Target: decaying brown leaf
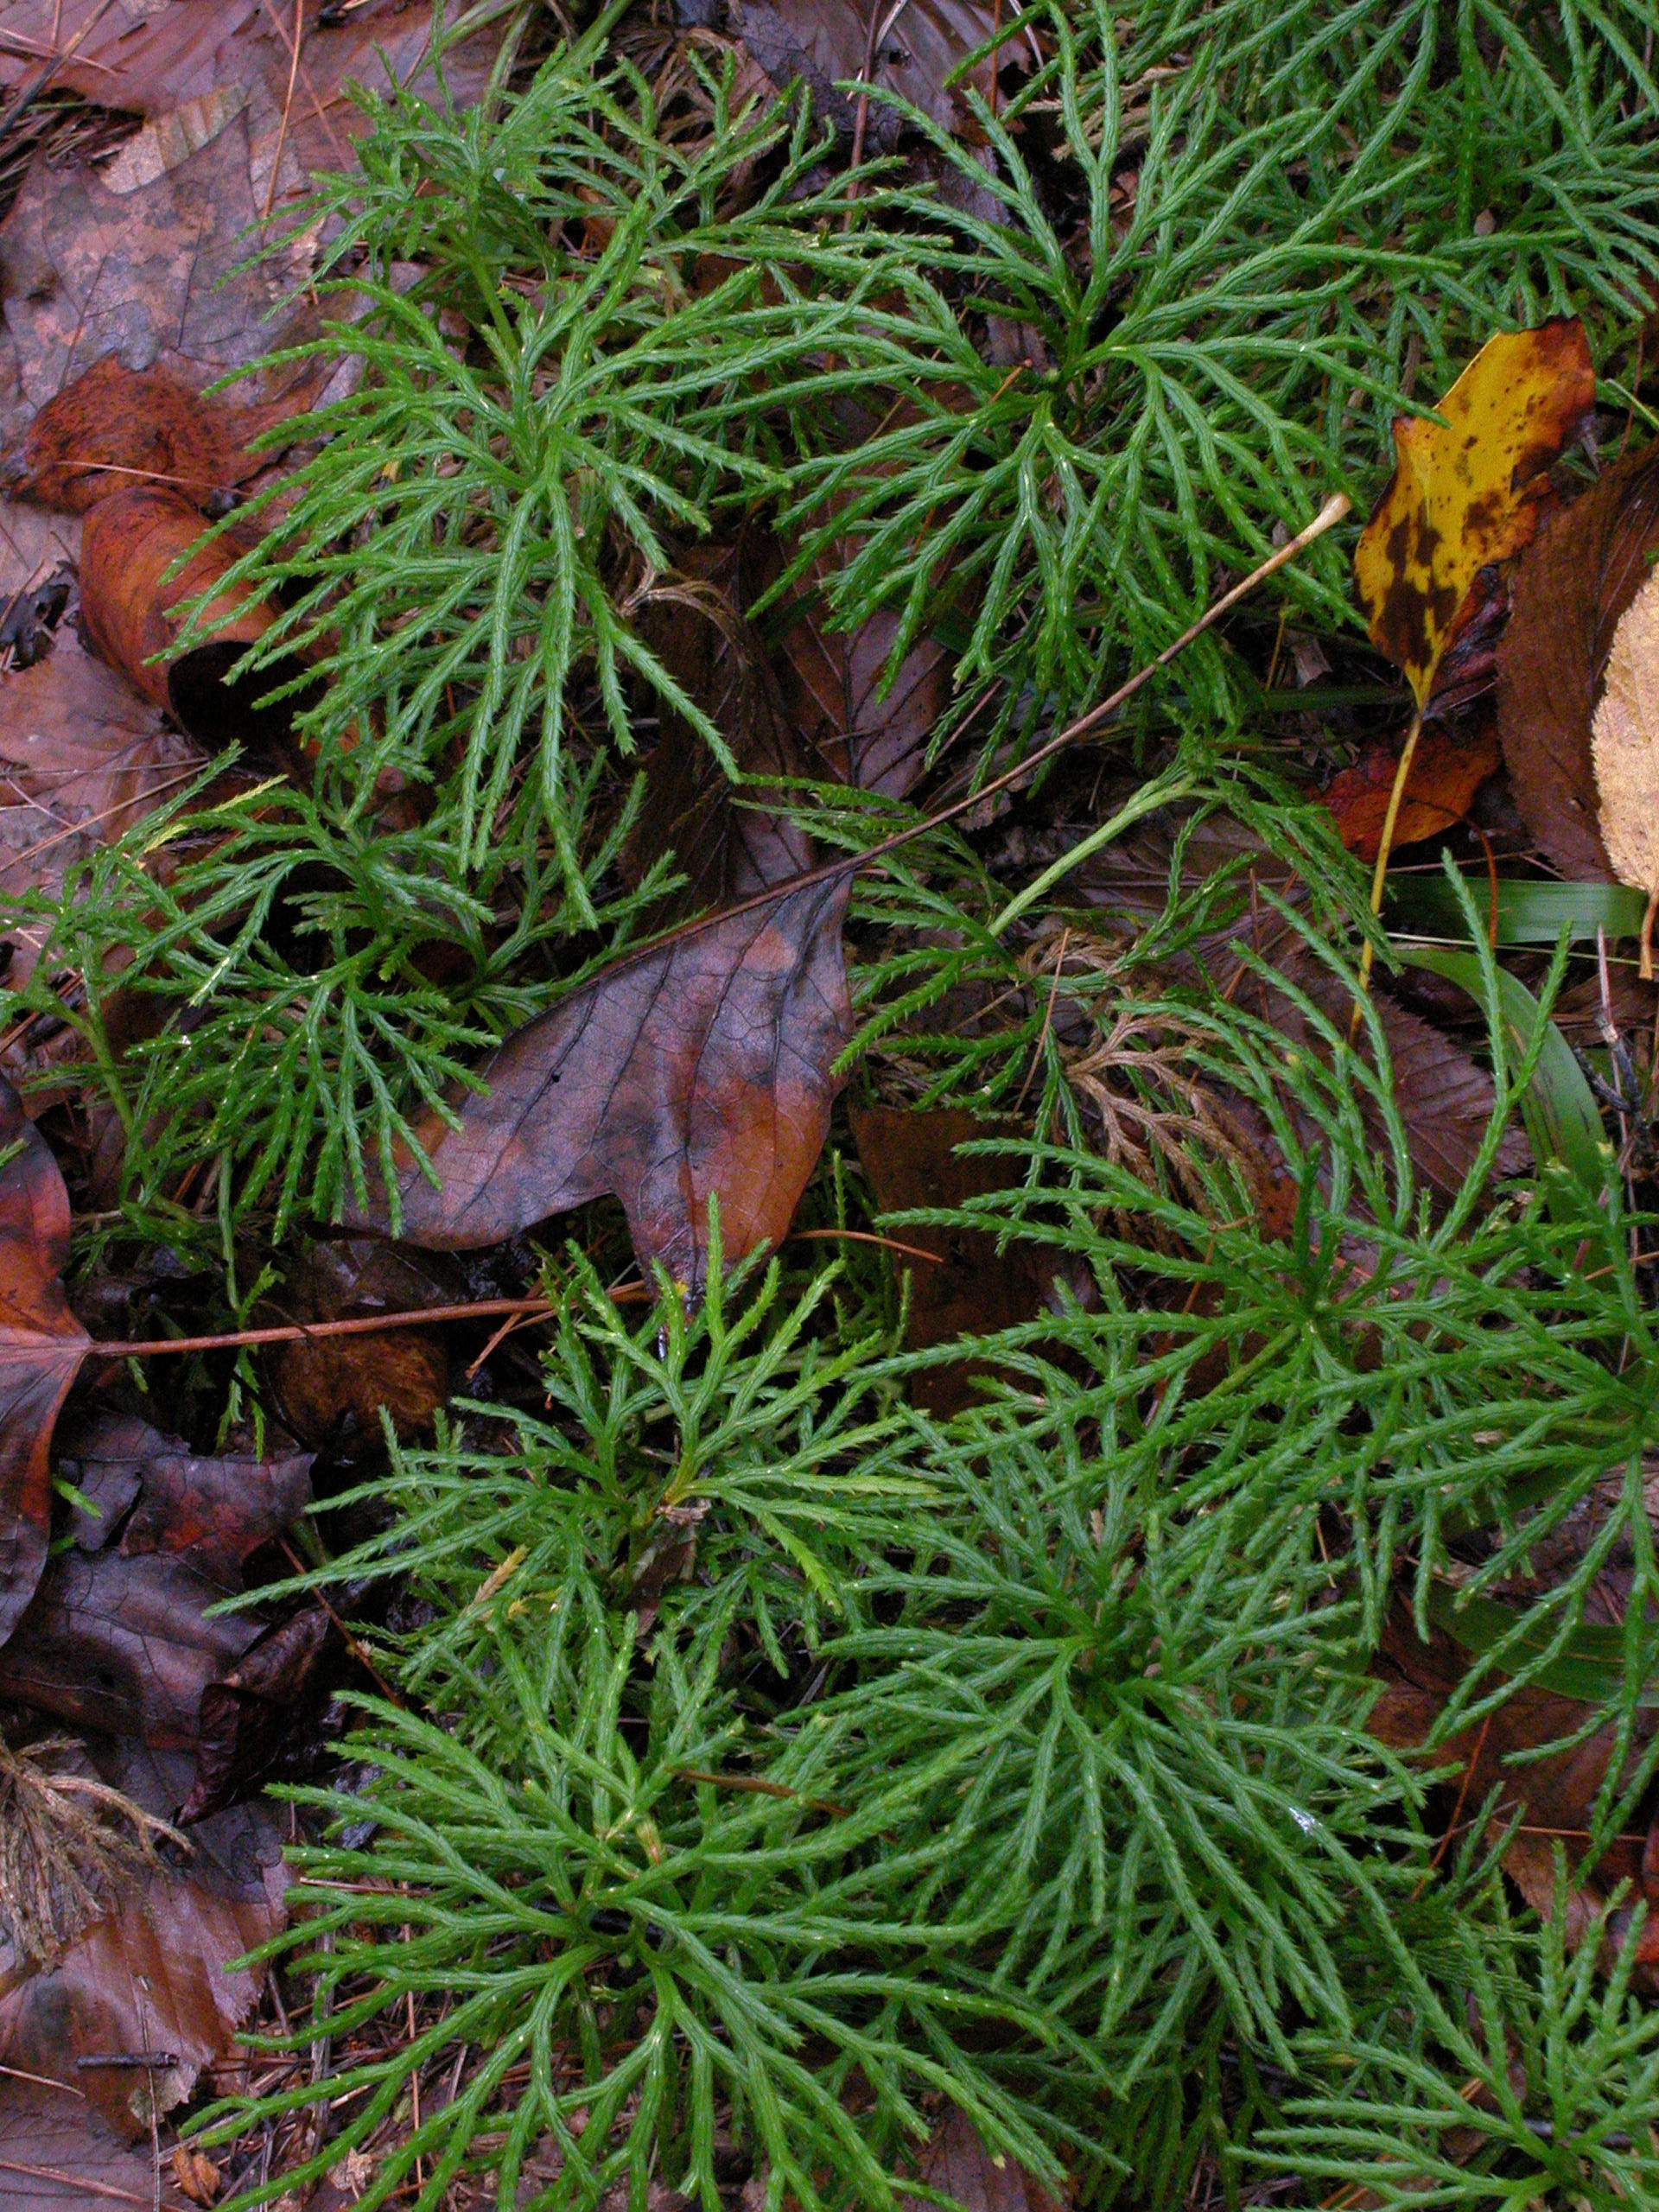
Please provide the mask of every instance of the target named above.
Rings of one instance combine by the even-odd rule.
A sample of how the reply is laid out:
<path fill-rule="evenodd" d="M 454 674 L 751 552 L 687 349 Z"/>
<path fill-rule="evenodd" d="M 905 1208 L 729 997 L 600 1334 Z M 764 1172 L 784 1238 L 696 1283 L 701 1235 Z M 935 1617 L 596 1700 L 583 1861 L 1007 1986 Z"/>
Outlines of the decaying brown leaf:
<path fill-rule="evenodd" d="M 163 799 L 182 790 L 206 758 L 190 741 L 170 729 L 158 708 L 138 696 L 123 677 L 83 650 L 72 627 L 65 624 L 50 652 L 29 667 L 0 677 L 0 899 L 11 899 L 30 891 L 56 892 L 70 866 L 97 845 L 113 842 Z M 9 988 L 20 988 L 36 963 L 41 925 L 21 918 L 5 925 L 11 951 L 3 978 Z"/>
<path fill-rule="evenodd" d="M 167 658 L 184 626 L 180 605 L 213 589 L 245 546 L 231 532 L 202 542 L 206 527 L 197 509 L 172 490 L 134 485 L 99 500 L 84 519 L 80 573 L 81 618 L 88 639 L 104 659 L 124 674 L 141 696 L 168 708 L 183 729 L 211 752 L 237 742 L 255 753 L 279 749 L 290 734 L 293 702 L 261 705 L 264 696 L 296 671 L 276 668 L 234 683 L 230 673 L 246 647 L 264 635 L 276 619 L 272 608 L 244 586 L 232 585 L 207 603 L 200 620 L 213 634 Z"/>
<path fill-rule="evenodd" d="M 1535 532 L 1547 471 L 1583 424 L 1594 404 L 1595 381 L 1586 334 L 1577 319 L 1556 318 L 1532 329 L 1491 338 L 1436 406 L 1442 421 L 1399 416 L 1394 423 L 1396 471 L 1363 531 L 1355 554 L 1355 575 L 1373 639 L 1408 677 L 1421 709 L 1429 695 L 1440 657 L 1478 571 L 1522 550 Z"/>
<path fill-rule="evenodd" d="M 175 492 L 195 506 L 249 480 L 271 456 L 249 451 L 249 442 L 288 416 L 306 397 L 302 390 L 265 405 L 242 406 L 220 397 L 204 396 L 178 377 L 157 367 L 133 372 L 111 353 L 44 404 L 0 467 L 0 481 L 10 497 L 71 513 L 82 513 L 98 499 L 138 480 Z"/>
<path fill-rule="evenodd" d="M 1499 765 L 1497 734 L 1489 722 L 1466 739 L 1439 728 L 1426 729 L 1418 745 L 1408 795 L 1401 805 L 1392 841 L 1397 848 L 1441 836 L 1465 816 L 1481 784 Z M 1376 860 L 1399 760 L 1395 748 L 1385 743 L 1371 747 L 1352 766 L 1338 773 L 1320 797 L 1320 803 L 1332 813 L 1344 846 L 1364 861 Z"/>
<path fill-rule="evenodd" d="M 201 2067 L 224 2052 L 257 1999 L 264 1977 L 262 1968 L 232 1968 L 230 1962 L 261 1944 L 281 1925 L 287 1878 L 281 1862 L 283 1817 L 275 1806 L 257 1802 L 225 1811 L 192 1831 L 188 1853 L 164 1845 L 175 1860 L 135 1879 L 48 1971 L 29 1974 L 0 1970 L 0 2065 L 67 2084 L 80 2093 L 82 2126 L 105 2125 L 128 2139 L 147 2132 L 152 2088 L 155 2110 L 166 2111 L 189 2094 Z M 105 1744 L 82 1755 L 82 1770 L 150 1812 L 176 1795 L 182 1777 L 180 1759 L 155 1758 L 128 1745 Z M 95 2062 L 154 2052 L 161 2062 L 152 2069 Z"/>
<path fill-rule="evenodd" d="M 828 1132 L 834 1059 L 849 1038 L 850 1018 L 841 938 L 849 882 L 844 874 L 797 887 L 690 926 L 606 969 L 561 1006 L 510 1038 L 479 1071 L 489 1090 L 461 1103 L 456 1129 L 432 1114 L 418 1129 L 439 1188 L 413 1163 L 400 1175 L 401 1236 L 416 1244 L 456 1250 L 502 1240 L 554 1213 L 607 1194 L 621 1199 L 639 1257 L 694 1290 L 706 1277 L 709 1199 L 718 1199 L 723 1249 L 728 1259 L 782 1238 Z M 388 1225 L 380 1207 L 354 1226 Z"/>
<path fill-rule="evenodd" d="M 51 1560 L 11 1643 L 0 1654 L 0 1695 L 79 1729 L 134 1737 L 155 1748 L 196 1751 L 203 1694 L 242 1662 L 265 1632 L 258 1619 L 208 1610 L 240 1594 L 242 1563 L 257 1546 L 289 1526 L 309 1501 L 308 1455 L 278 1460 L 200 1458 L 133 1418 L 109 1414 L 60 1454 L 60 1470 L 88 1503 L 74 1512 L 70 1545 Z"/>
<path fill-rule="evenodd" d="M 8 2212 L 156 2212 L 153 2164 L 148 2145 L 140 2153 L 88 2112 L 79 2087 L 52 2088 L 8 2081 L 0 2083 L 0 2186 Z M 188 2200 L 170 2184 L 162 2185 L 160 2212 L 192 2212 Z"/>
<path fill-rule="evenodd" d="M 983 61 L 950 86 L 946 82 L 973 52 L 990 41 L 1007 19 L 982 0 L 912 0 L 877 45 L 868 80 L 920 108 L 950 129 L 971 131 L 975 126 L 959 88 L 967 83 L 988 99 L 993 65 Z M 848 105 L 830 88 L 864 77 L 873 26 L 859 0 L 734 0 L 728 11 L 730 27 L 771 81 L 780 88 L 799 77 L 811 88 L 818 111 L 847 123 Z M 873 106 L 867 125 L 870 143 L 889 143 L 897 133 L 897 118 Z M 999 48 L 998 61 L 1024 63 L 1030 49 L 1018 33 Z"/>
<path fill-rule="evenodd" d="M 321 1337 L 272 1346 L 267 1367 L 277 1406 L 288 1427 L 302 1443 L 315 1448 L 351 1432 L 378 1441 L 383 1410 L 401 1439 L 426 1429 L 450 1392 L 450 1363 L 444 1331 L 408 1327 L 385 1332 Z M 294 1265 L 285 1279 L 281 1308 L 261 1313 L 261 1321 L 333 1320 L 457 1302 L 464 1293 L 458 1282 L 438 1280 L 439 1262 L 429 1255 L 410 1254 L 380 1239 L 364 1237 L 321 1243 Z"/>
<path fill-rule="evenodd" d="M 965 2212 L 1062 2212 L 1072 2196 L 1069 2190 L 1064 2198 L 1054 2196 L 1007 2156 L 989 2152 L 969 2119 L 958 2108 L 952 2107 L 939 2125 L 922 2156 L 919 2178 L 925 2185 L 955 2202 Z M 918 2200 L 900 2197 L 905 2212 L 923 2212 Z"/>
<path fill-rule="evenodd" d="M 1568 879 L 1609 881 L 1613 873 L 1600 832 L 1591 742 L 1592 716 L 1618 621 L 1649 575 L 1650 557 L 1659 547 L 1659 445 L 1650 445 L 1617 462 L 1588 492 L 1548 518 L 1515 573 L 1511 619 L 1497 649 L 1499 734 L 1516 803 L 1537 843 Z"/>
<path fill-rule="evenodd" d="M 736 791 L 702 738 L 671 708 L 663 711 L 661 739 L 644 762 L 647 798 L 630 845 L 628 866 L 636 880 L 668 853 L 687 882 L 675 906 L 687 914 L 735 902 L 806 871 L 814 860 L 810 842 L 796 823 L 767 802 L 779 783 L 810 773 L 756 632 L 746 617 L 745 543 L 741 539 L 690 549 L 681 559 L 676 582 L 658 587 L 637 619 L 641 637 L 721 734 L 747 783 Z"/>
<path fill-rule="evenodd" d="M 783 611 L 780 644 L 785 702 L 794 726 L 821 766 L 814 772 L 890 798 L 903 798 L 921 772 L 927 744 L 950 696 L 950 655 L 938 641 L 925 637 L 907 653 L 887 685 L 887 665 L 899 626 L 898 615 L 880 611 L 851 631 L 831 628 L 827 605 L 817 590 L 798 592 Z"/>
<path fill-rule="evenodd" d="M 905 1223 L 891 1233 L 933 1261 L 894 1254 L 894 1268 L 911 1275 L 906 1343 L 922 1350 L 964 1335 L 987 1334 L 1035 1318 L 1053 1295 L 1057 1271 L 1052 1253 L 1015 1240 L 1001 1250 L 995 1234 Z M 882 1214 L 959 1207 L 967 1200 L 1007 1188 L 1017 1172 L 1005 1158 L 960 1153 L 957 1147 L 976 1140 L 1017 1135 L 1019 1125 L 1006 1120 L 981 1121 L 962 1109 L 913 1111 L 855 1104 L 849 1113 L 858 1153 Z M 944 1419 L 975 1400 L 974 1376 L 988 1372 L 983 1362 L 956 1360 L 912 1377 L 912 1395 L 930 1412 Z"/>
<path fill-rule="evenodd" d="M 90 1339 L 68 1307 L 60 1277 L 69 1254 L 70 1211 L 62 1178 L 44 1141 L 24 1115 L 15 1090 L 0 1079 L 0 1644 L 10 1636 L 35 1594 L 46 1559 L 50 1505 L 48 1452 L 58 1413 L 89 1346 Z"/>
<path fill-rule="evenodd" d="M 33 168 L 0 232 L 0 289 L 8 304 L 0 353 L 9 353 L 17 398 L 0 432 L 11 443 L 31 416 L 95 362 L 111 354 L 133 371 L 160 366 L 195 385 L 254 361 L 289 334 L 276 320 L 309 271 L 311 248 L 303 240 L 267 259 L 250 262 L 245 235 L 263 213 L 263 195 L 251 175 L 249 114 L 245 107 L 188 158 L 130 192 L 117 192 L 93 169 Z"/>
<path fill-rule="evenodd" d="M 1640 976 L 1645 982 L 1653 978 L 1652 935 L 1656 911 L 1659 909 L 1659 589 L 1651 575 L 1620 620 L 1608 661 L 1604 693 L 1593 721 L 1592 747 L 1602 840 L 1619 880 L 1649 893 L 1640 937 Z"/>
<path fill-rule="evenodd" d="M 1620 1882 L 1633 1891 L 1609 1918 L 1605 1938 L 1611 1954 L 1623 1946 L 1637 1898 L 1646 1898 L 1650 1916 L 1637 1942 L 1636 1986 L 1659 1995 L 1659 1921 L 1650 1916 L 1659 1898 L 1659 1855 L 1653 1834 L 1618 1839 L 1596 1866 L 1585 1866 L 1574 1840 L 1588 1835 L 1591 1815 L 1619 1738 L 1616 1722 L 1592 1729 L 1592 1709 L 1530 1685 L 1516 1690 L 1486 1718 L 1441 1741 L 1432 1757 L 1457 1771 L 1453 1788 L 1466 1814 L 1475 1815 L 1497 1791 L 1489 1833 L 1495 1838 L 1518 1816 L 1518 1830 L 1505 1849 L 1504 1866 L 1535 1910 L 1547 1916 L 1555 1909 L 1555 1847 L 1564 1842 L 1571 1880 L 1565 1933 L 1570 1944 L 1582 1939 Z M 1438 1628 L 1420 1639 L 1406 1605 L 1395 1600 L 1374 1667 L 1385 1686 L 1369 1722 L 1372 1733 L 1395 1751 L 1415 1751 L 1427 1741 L 1447 1700 L 1469 1670 L 1469 1654 Z M 1633 1771 L 1653 1731 L 1654 1715 L 1638 1713 L 1637 1740 L 1629 1748 L 1626 1770 Z M 1541 1746 L 1564 1747 L 1538 1757 Z"/>

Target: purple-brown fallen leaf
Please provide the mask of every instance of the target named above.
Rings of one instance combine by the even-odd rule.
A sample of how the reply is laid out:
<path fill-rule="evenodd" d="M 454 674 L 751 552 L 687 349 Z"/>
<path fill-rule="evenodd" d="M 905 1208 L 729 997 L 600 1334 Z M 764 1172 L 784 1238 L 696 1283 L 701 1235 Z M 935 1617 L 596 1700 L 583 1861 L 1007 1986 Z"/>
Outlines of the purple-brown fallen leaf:
<path fill-rule="evenodd" d="M 1614 875 L 1599 825 L 1599 805 L 1592 758 L 1592 725 L 1618 623 L 1650 573 L 1650 558 L 1659 548 L 1659 442 L 1615 463 L 1592 487 L 1545 523 L 1516 571 L 1510 620 L 1497 652 L 1498 730 L 1517 805 L 1539 846 L 1568 878 L 1610 881 Z"/>
<path fill-rule="evenodd" d="M 8 2212 L 155 2212 L 153 2161 L 147 2143 L 141 2152 L 112 2133 L 100 2119 L 89 2115 L 79 2087 L 52 2088 L 7 2080 L 0 2088 L 0 2194 Z M 192 2212 L 185 2198 L 169 2184 L 162 2185 L 161 2212 Z"/>
<path fill-rule="evenodd" d="M 840 934 L 850 881 L 842 874 L 692 926 L 605 969 L 562 1005 L 510 1038 L 479 1071 L 489 1089 L 461 1104 L 457 1128 L 430 1114 L 418 1130 L 439 1187 L 413 1162 L 400 1175 L 401 1223 L 394 1232 L 415 1244 L 455 1250 L 501 1241 L 553 1214 L 606 1194 L 620 1198 L 641 1265 L 660 1264 L 690 1289 L 706 1277 L 709 1199 L 718 1198 L 723 1250 L 729 1260 L 783 1237 L 826 1137 L 834 1088 L 832 1063 L 849 1037 L 850 1014 Z M 353 1225 L 386 1226 L 384 1205 Z"/>
<path fill-rule="evenodd" d="M 83 1730 L 132 1736 L 158 1749 L 197 1750 L 203 1694 L 233 1670 L 265 1633 L 258 1618 L 208 1610 L 242 1593 L 242 1563 L 258 1545 L 284 1529 L 309 1503 L 308 1455 L 278 1460 L 200 1458 L 132 1417 L 105 1414 L 60 1453 L 60 1470 L 88 1503 L 74 1513 L 69 1546 L 51 1560 L 12 1643 L 0 1653 L 0 1695 Z"/>
<path fill-rule="evenodd" d="M 57 1415 L 91 1341 L 67 1306 L 60 1276 L 69 1254 L 70 1211 L 61 1174 L 10 1085 L 0 1079 L 0 1644 L 10 1636 L 35 1595 L 46 1560 L 50 1506 L 49 1446 Z"/>

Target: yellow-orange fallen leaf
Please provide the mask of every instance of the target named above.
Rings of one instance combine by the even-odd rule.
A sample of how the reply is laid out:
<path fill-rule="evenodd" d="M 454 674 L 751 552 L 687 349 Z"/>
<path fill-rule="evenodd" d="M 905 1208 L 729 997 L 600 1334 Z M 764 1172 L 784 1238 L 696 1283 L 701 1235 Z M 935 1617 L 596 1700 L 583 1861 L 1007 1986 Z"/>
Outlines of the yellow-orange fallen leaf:
<path fill-rule="evenodd" d="M 1649 894 L 1641 934 L 1641 977 L 1652 980 L 1652 927 L 1659 904 L 1659 576 L 1650 576 L 1618 622 L 1607 665 L 1605 690 L 1592 723 L 1592 747 L 1602 840 L 1618 879 Z"/>
<path fill-rule="evenodd" d="M 1519 552 L 1534 534 L 1547 471 L 1578 430 L 1594 401 L 1595 379 L 1583 326 L 1575 319 L 1556 318 L 1533 329 L 1492 337 L 1438 404 L 1441 420 L 1400 417 L 1394 422 L 1396 471 L 1363 532 L 1354 557 L 1357 582 L 1372 639 L 1407 675 L 1421 709 L 1459 610 L 1480 569 Z"/>

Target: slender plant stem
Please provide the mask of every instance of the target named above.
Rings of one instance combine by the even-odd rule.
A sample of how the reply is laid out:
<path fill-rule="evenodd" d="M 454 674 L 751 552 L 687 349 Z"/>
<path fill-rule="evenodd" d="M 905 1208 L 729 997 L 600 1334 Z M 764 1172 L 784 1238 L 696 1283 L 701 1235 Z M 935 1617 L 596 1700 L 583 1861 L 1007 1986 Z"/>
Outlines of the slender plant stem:
<path fill-rule="evenodd" d="M 1381 913 L 1389 859 L 1400 813 L 1422 727 L 1423 709 L 1420 705 L 1413 717 L 1395 777 L 1385 815 L 1372 881 L 1370 906 L 1374 917 Z M 1375 955 L 1374 941 L 1368 939 L 1362 950 L 1358 975 L 1358 989 L 1351 1025 L 1351 1042 L 1357 1039 L 1363 1018 L 1362 1001 L 1369 990 Z"/>

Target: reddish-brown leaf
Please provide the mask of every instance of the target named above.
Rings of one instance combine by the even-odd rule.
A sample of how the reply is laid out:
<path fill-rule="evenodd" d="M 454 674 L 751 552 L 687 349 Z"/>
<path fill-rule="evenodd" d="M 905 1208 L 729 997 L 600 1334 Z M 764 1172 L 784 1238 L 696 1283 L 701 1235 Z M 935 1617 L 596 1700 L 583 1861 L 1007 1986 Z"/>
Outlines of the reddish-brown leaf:
<path fill-rule="evenodd" d="M 49 1446 L 57 1415 L 91 1341 L 67 1306 L 60 1276 L 69 1253 L 70 1211 L 63 1180 L 48 1149 L 26 1116 L 12 1087 L 0 1079 L 0 1152 L 11 1154 L 0 1168 L 0 1643 L 10 1636 L 34 1596 L 45 1564 L 50 1508 Z"/>
<path fill-rule="evenodd" d="M 1653 444 L 1615 464 L 1586 493 L 1548 518 L 1516 569 L 1510 621 L 1497 650 L 1499 735 L 1517 804 L 1534 838 L 1565 875 L 1574 880 L 1612 880 L 1612 871 L 1600 834 L 1591 744 L 1592 721 L 1618 622 L 1650 572 L 1650 558 L 1659 548 L 1659 444 Z"/>
<path fill-rule="evenodd" d="M 926 747 L 950 695 L 950 658 L 944 645 L 925 638 L 906 655 L 888 686 L 885 681 L 899 623 L 895 613 L 880 612 L 851 631 L 831 628 L 826 601 L 816 588 L 798 593 L 784 611 L 781 650 L 784 696 L 788 712 L 804 741 L 823 765 L 817 773 L 891 798 L 902 798 L 921 772 Z"/>
<path fill-rule="evenodd" d="M 933 1256 L 931 1262 L 894 1254 L 893 1267 L 911 1275 L 906 1344 L 922 1350 L 966 1335 L 985 1334 L 1033 1319 L 1053 1294 L 1056 1273 L 1052 1254 L 1017 1240 L 1001 1251 L 995 1234 L 904 1223 L 890 1231 L 894 1237 Z M 972 1141 L 1018 1135 L 1018 1125 L 1007 1120 L 982 1121 L 960 1109 L 902 1110 L 878 1106 L 853 1106 L 849 1116 L 859 1154 L 882 1214 L 957 1208 L 968 1200 L 1006 1188 L 1018 1175 L 1006 1157 L 959 1153 L 957 1147 Z M 912 1377 L 913 1398 L 938 1417 L 944 1419 L 975 1400 L 974 1376 L 992 1372 L 982 1361 L 957 1360 Z"/>
<path fill-rule="evenodd" d="M 1406 796 L 1400 809 L 1393 840 L 1395 849 L 1440 836 L 1464 817 L 1482 782 L 1498 766 L 1499 751 L 1495 730 L 1488 724 L 1466 741 L 1457 740 L 1438 725 L 1425 728 L 1419 741 Z M 1375 861 L 1398 762 L 1397 749 L 1384 743 L 1372 746 L 1352 766 L 1338 773 L 1319 798 L 1332 814 L 1344 845 L 1363 861 Z"/>
<path fill-rule="evenodd" d="M 289 737 L 294 702 L 256 703 L 296 671 L 287 664 L 234 682 L 229 673 L 247 647 L 264 634 L 276 618 L 270 607 L 242 585 L 232 585 L 207 605 L 200 620 L 213 634 L 167 658 L 184 625 L 180 605 L 213 589 L 246 545 L 231 532 L 203 541 L 205 527 L 199 512 L 176 493 L 138 485 L 107 495 L 91 508 L 83 527 L 80 579 L 82 620 L 87 636 L 105 660 L 124 674 L 142 696 L 167 708 L 187 733 L 212 752 L 238 741 L 253 751 L 280 747 Z M 191 554 L 175 575 L 172 563 Z"/>
<path fill-rule="evenodd" d="M 692 549 L 680 560 L 677 582 L 660 588 L 640 613 L 640 636 L 720 732 L 747 780 L 735 791 L 706 742 L 672 708 L 663 709 L 661 738 L 644 763 L 647 796 L 629 848 L 628 865 L 636 880 L 668 853 L 687 882 L 674 904 L 684 914 L 734 903 L 810 869 L 814 854 L 805 833 L 767 801 L 779 782 L 812 772 L 788 721 L 775 677 L 746 612 L 745 544 L 742 539 Z"/>
<path fill-rule="evenodd" d="M 841 938 L 849 880 L 841 874 L 695 925 L 606 969 L 558 1007 L 510 1038 L 480 1071 L 489 1090 L 462 1103 L 458 1129 L 430 1115 L 419 1131 L 441 1188 L 412 1163 L 401 1174 L 402 1236 L 416 1244 L 454 1250 L 498 1242 L 555 1213 L 606 1194 L 621 1199 L 641 1264 L 660 1263 L 690 1289 L 706 1276 L 709 1199 L 718 1198 L 723 1248 L 728 1259 L 783 1236 L 826 1136 L 833 1092 L 832 1062 L 849 1038 L 850 1019 Z"/>
<path fill-rule="evenodd" d="M 200 394 L 192 385 L 160 369 L 132 372 L 111 353 L 44 404 L 0 466 L 0 481 L 11 497 L 70 513 L 81 514 L 98 499 L 137 480 L 173 490 L 196 505 L 244 482 L 270 462 L 270 454 L 250 452 L 248 442 L 304 404 L 304 392 L 296 391 L 290 403 L 251 407 Z"/>
<path fill-rule="evenodd" d="M 984 0 L 911 0 L 901 19 L 896 19 L 874 55 L 873 81 L 923 109 L 949 128 L 972 133 L 975 126 L 960 87 L 965 81 L 987 98 L 991 91 L 991 65 L 982 62 L 952 86 L 945 80 L 1008 19 Z M 773 84 L 782 86 L 798 76 L 811 87 L 818 110 L 846 120 L 848 107 L 831 87 L 863 75 L 871 27 L 869 15 L 858 0 L 735 0 L 728 10 L 729 25 Z M 890 141 L 898 126 L 890 111 L 876 106 L 870 111 L 868 130 L 870 143 Z M 999 60 L 1023 64 L 1030 51 L 1017 32 L 999 49 Z"/>
<path fill-rule="evenodd" d="M 156 2205 L 152 2157 L 147 2143 L 141 2152 L 112 2133 L 99 2118 L 89 2115 L 79 2085 L 57 2088 L 9 2081 L 0 2085 L 0 2194 L 9 2212 L 151 2212 Z M 164 2183 L 160 2201 L 162 2212 L 191 2212 L 186 2198 L 168 2183 Z"/>

